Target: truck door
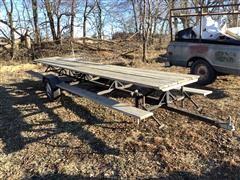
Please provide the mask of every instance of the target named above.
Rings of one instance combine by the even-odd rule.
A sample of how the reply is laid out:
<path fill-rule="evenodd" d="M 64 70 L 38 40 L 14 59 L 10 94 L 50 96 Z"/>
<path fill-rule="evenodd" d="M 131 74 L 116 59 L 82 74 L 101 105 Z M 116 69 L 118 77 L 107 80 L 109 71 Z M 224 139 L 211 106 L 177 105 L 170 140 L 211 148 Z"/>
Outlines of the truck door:
<path fill-rule="evenodd" d="M 213 60 L 211 62 L 215 69 L 219 72 L 227 74 L 240 74 L 240 46 L 234 45 L 210 45 L 212 46 L 211 51 L 212 51 L 209 59 Z"/>

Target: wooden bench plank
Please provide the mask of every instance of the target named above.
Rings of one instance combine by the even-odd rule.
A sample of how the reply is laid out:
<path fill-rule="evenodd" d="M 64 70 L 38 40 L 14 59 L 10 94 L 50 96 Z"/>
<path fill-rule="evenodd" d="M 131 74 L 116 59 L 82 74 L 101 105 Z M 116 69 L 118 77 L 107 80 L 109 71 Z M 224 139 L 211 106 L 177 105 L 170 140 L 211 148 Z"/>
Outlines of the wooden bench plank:
<path fill-rule="evenodd" d="M 212 91 L 200 89 L 185 87 L 183 87 L 183 91 L 195 94 L 206 96 L 213 93 L 212 92 Z"/>
<path fill-rule="evenodd" d="M 153 114 L 152 112 L 151 112 L 136 108 L 136 107 L 129 106 L 129 105 L 124 103 L 120 103 L 112 99 L 106 98 L 108 97 L 100 96 L 98 95 L 89 91 L 82 89 L 78 87 L 72 86 L 63 82 L 57 85 L 58 87 L 71 93 L 79 96 L 84 97 L 91 100 L 108 107 L 121 112 L 130 116 L 132 116 L 141 120 L 147 118 L 154 115 Z"/>
<path fill-rule="evenodd" d="M 92 100 L 100 104 L 102 104 L 111 108 L 117 110 L 121 112 L 140 119 L 140 120 L 143 119 L 147 118 L 153 115 L 153 113 L 136 108 L 123 103 L 120 103 L 114 100 L 107 98 L 103 96 L 100 96 L 96 94 L 80 88 L 72 86 L 63 82 L 58 85 L 56 85 L 60 88 L 70 92 L 73 94 L 81 96 Z M 28 73 L 28 74 L 39 79 L 42 79 L 43 75 L 41 73 L 35 72 L 30 70 L 25 72 Z"/>

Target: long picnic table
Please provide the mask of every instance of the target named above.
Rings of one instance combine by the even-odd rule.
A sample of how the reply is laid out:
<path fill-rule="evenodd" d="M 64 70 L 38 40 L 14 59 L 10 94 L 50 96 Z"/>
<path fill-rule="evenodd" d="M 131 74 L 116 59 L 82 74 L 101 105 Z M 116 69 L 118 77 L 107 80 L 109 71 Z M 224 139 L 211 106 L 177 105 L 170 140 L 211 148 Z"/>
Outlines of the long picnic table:
<path fill-rule="evenodd" d="M 199 76 L 186 74 L 175 73 L 167 72 L 152 70 L 136 68 L 125 67 L 114 65 L 109 65 L 97 63 L 83 61 L 78 59 L 72 58 L 54 57 L 49 58 L 39 59 L 35 60 L 37 62 L 54 67 L 62 68 L 70 70 L 77 72 L 91 75 L 96 76 L 107 79 L 120 81 L 121 82 L 129 83 L 143 87 L 150 88 L 163 91 L 164 92 L 172 89 L 176 89 L 186 85 L 191 84 L 198 81 Z"/>
<path fill-rule="evenodd" d="M 126 67 L 114 65 L 110 65 L 90 62 L 75 58 L 57 57 L 51 57 L 49 58 L 37 59 L 34 61 L 48 66 L 47 70 L 55 72 L 61 77 L 62 75 L 71 77 L 78 80 L 88 80 L 94 83 L 102 83 L 97 79 L 107 79 L 111 84 L 103 84 L 109 89 L 96 93 L 69 84 L 59 80 L 58 76 L 48 75 L 43 76 L 43 80 L 46 80 L 45 87 L 48 96 L 48 90 L 50 87 L 50 94 L 55 95 L 57 87 L 73 94 L 87 98 L 98 103 L 116 110 L 136 118 L 139 120 L 153 116 L 153 112 L 150 112 L 160 107 L 163 107 L 168 109 L 174 111 L 192 116 L 209 123 L 226 129 L 233 130 L 234 126 L 230 122 L 226 122 L 205 116 L 199 113 L 191 112 L 183 108 L 170 105 L 175 101 L 182 101 L 182 106 L 184 99 L 190 100 L 200 113 L 200 107 L 193 100 L 189 94 L 197 94 L 206 96 L 213 92 L 206 90 L 184 87 L 198 81 L 199 76 L 194 75 L 168 72 L 147 69 Z M 135 99 L 135 107 L 129 105 L 125 103 L 121 103 L 113 99 L 101 95 L 112 92 L 114 89 L 128 91 Z M 146 105 L 145 102 L 146 98 L 154 101 L 156 103 Z M 138 93 L 142 88 L 149 89 L 150 91 L 144 94 L 143 92 Z M 128 88 L 133 86 L 134 85 L 140 89 L 130 90 Z M 154 96 L 155 91 L 160 92 L 160 95 Z M 172 91 L 179 91 L 176 94 Z"/>

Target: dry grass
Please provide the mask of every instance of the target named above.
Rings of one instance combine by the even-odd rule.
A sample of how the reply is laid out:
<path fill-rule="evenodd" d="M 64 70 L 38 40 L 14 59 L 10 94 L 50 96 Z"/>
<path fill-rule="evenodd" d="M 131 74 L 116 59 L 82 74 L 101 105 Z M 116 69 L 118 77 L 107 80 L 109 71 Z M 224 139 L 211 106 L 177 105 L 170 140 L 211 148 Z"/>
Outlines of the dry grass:
<path fill-rule="evenodd" d="M 192 179 L 218 178 L 223 179 L 240 179 L 240 144 L 239 129 L 234 134 L 198 121 L 193 121 L 187 117 L 161 109 L 156 111 L 156 116 L 164 126 L 160 129 L 156 123 L 149 119 L 142 122 L 138 125 L 133 119 L 83 98 L 70 95 L 66 93 L 59 101 L 51 102 L 47 100 L 42 88 L 41 83 L 23 72 L 27 70 L 43 71 L 42 67 L 30 64 L 7 65 L 1 63 L 0 72 L 0 179 L 60 179 L 109 178 L 150 178 L 183 179 L 187 178 Z M 238 128 L 240 124 L 238 117 L 240 101 L 239 92 L 239 86 L 240 78 L 232 76 L 222 76 L 213 84 L 206 88 L 214 90 L 214 94 L 206 98 L 196 96 L 195 100 L 205 108 L 203 112 L 218 118 L 226 118 L 231 114 Z M 186 69 L 173 67 L 166 70 L 161 64 L 151 63 L 144 66 L 146 68 L 187 73 Z M 130 98 L 124 99 L 113 93 L 113 97 L 127 102 Z M 143 67 L 142 64 L 136 64 L 137 67 Z"/>

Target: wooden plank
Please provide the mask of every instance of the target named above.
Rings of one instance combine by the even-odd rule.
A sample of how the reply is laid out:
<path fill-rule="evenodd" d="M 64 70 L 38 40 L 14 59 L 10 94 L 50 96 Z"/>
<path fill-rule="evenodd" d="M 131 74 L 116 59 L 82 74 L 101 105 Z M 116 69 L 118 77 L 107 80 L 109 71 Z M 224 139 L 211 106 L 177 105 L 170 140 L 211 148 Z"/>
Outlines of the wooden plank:
<path fill-rule="evenodd" d="M 80 62 L 77 60 L 70 58 L 65 59 L 57 57 L 52 58 L 40 59 L 36 61 L 41 63 L 64 68 L 71 70 L 77 71 L 88 74 L 95 75 L 108 79 L 117 80 L 145 87 L 157 89 L 164 91 L 183 86 L 197 81 L 199 76 L 188 75 L 184 75 L 173 73 L 162 72 L 154 71 L 143 70 L 143 74 L 141 71 L 142 69 L 129 68 L 110 65 L 106 65 L 94 63 L 86 62 Z"/>
<path fill-rule="evenodd" d="M 70 85 L 63 82 L 57 85 L 58 87 L 71 93 L 79 96 L 84 97 L 98 103 L 113 109 L 121 112 L 130 116 L 137 118 L 141 120 L 149 117 L 153 115 L 153 113 L 151 112 L 136 108 L 124 103 L 120 103 L 112 99 L 106 98 L 108 97 L 100 96 L 98 95 L 89 91 L 73 86 Z"/>
<path fill-rule="evenodd" d="M 59 57 L 56 57 L 49 59 L 46 61 L 51 63 L 55 61 L 65 63 L 69 65 L 77 67 L 78 67 L 80 64 L 82 69 L 84 67 L 93 69 L 104 70 L 104 72 L 108 71 L 116 73 L 117 72 L 121 74 L 128 75 L 133 75 L 139 77 L 143 77 L 152 78 L 147 80 L 153 81 L 153 79 L 157 79 L 161 85 L 168 84 L 168 86 L 166 87 L 162 87 L 163 92 L 164 91 L 169 90 L 175 87 L 179 87 L 179 84 L 186 85 L 197 81 L 198 76 L 194 75 L 182 74 L 179 73 L 165 72 L 150 70 L 135 68 L 124 67 L 112 65 L 108 65 L 83 61 L 79 61 L 78 59 L 69 58 L 65 59 L 63 59 Z M 169 83 L 171 83 L 171 86 L 169 86 Z"/>
<path fill-rule="evenodd" d="M 104 70 L 105 73 L 108 69 L 106 65 L 103 65 L 102 68 L 98 68 L 91 66 L 92 67 L 86 66 L 83 64 L 75 63 L 77 64 L 69 64 L 69 62 L 62 62 L 62 65 L 66 65 L 66 64 L 68 65 L 75 66 L 77 70 L 78 68 L 79 70 L 79 66 L 81 66 L 80 68 L 84 68 L 82 67 L 88 68 L 102 70 Z M 114 70 L 110 71 L 115 73 L 117 72 L 124 74 L 132 75 L 140 77 L 145 77 L 145 75 L 145 74 L 142 76 L 143 75 L 136 73 L 138 72 L 127 73 L 129 72 L 124 73 L 126 72 L 119 72 L 117 69 L 120 69 L 118 68 L 120 67 L 116 66 L 116 70 Z M 171 79 L 171 76 L 168 75 L 165 77 L 162 75 L 157 77 L 153 76 L 146 76 L 147 77 L 149 77 L 167 82 L 169 82 L 169 79 Z M 59 65 L 59 62 L 55 62 L 49 61 L 51 62 L 45 62 L 45 61 L 42 63 L 52 63 L 50 64 L 54 65 L 52 64 Z M 174 80 L 180 79 L 178 78 L 180 77 L 177 77 L 174 73 Z M 186 76 L 185 79 L 187 78 L 188 79 L 192 79 L 192 77 L 189 78 L 189 77 L 185 75 Z M 193 77 L 196 79 L 196 76 Z M 181 79 L 183 79 L 183 78 L 179 78 Z M 41 60 L 40 62 L 42 62 Z"/>
<path fill-rule="evenodd" d="M 105 70 L 123 73 L 132 74 L 132 73 L 136 74 L 140 76 L 144 76 L 156 78 L 160 78 L 164 77 L 177 79 L 185 78 L 192 79 L 190 78 L 195 78 L 198 76 L 193 75 L 168 72 L 164 72 L 151 70 L 142 69 L 138 68 L 134 68 L 124 67 L 113 65 L 109 65 L 93 63 L 81 61 L 69 59 L 61 59 L 57 58 L 55 59 L 41 59 L 37 61 L 40 61 L 53 63 L 56 62 L 61 62 L 70 65 L 75 65 L 76 67 L 80 65 L 83 67 L 88 67 L 100 69 L 104 69 Z"/>
<path fill-rule="evenodd" d="M 185 79 L 187 80 L 179 81 L 170 81 L 166 79 L 163 80 L 155 79 L 147 77 L 140 77 L 135 75 L 123 74 L 115 72 L 111 72 L 103 70 L 92 69 L 92 68 L 78 66 L 77 68 L 73 65 L 70 66 L 63 63 L 59 63 L 55 62 L 55 63 L 48 62 L 44 62 L 44 64 L 50 65 L 52 66 L 59 67 L 67 69 L 81 72 L 86 74 L 95 75 L 108 79 L 117 80 L 128 83 L 130 83 L 144 87 L 158 89 L 156 90 L 166 91 L 189 84 L 190 84 L 197 81 L 197 79 L 191 80 Z"/>
<path fill-rule="evenodd" d="M 206 96 L 213 93 L 212 92 L 212 91 L 200 89 L 185 87 L 183 87 L 183 91 L 188 92 L 195 94 Z"/>
<path fill-rule="evenodd" d="M 94 69 L 94 71 L 92 68 L 81 66 L 77 66 L 77 67 L 72 65 L 70 66 L 63 63 L 59 63 L 55 62 L 56 63 L 48 62 L 44 62 L 44 64 L 50 65 L 52 66 L 65 68 L 71 70 L 78 71 L 86 74 L 95 75 L 109 79 L 118 80 L 122 80 L 128 82 L 126 81 L 130 80 L 136 83 L 138 82 L 136 81 L 146 83 L 144 84 L 152 86 L 152 82 L 155 82 L 154 86 L 157 88 L 159 87 L 155 85 L 157 84 L 155 83 L 159 84 L 159 81 L 155 80 L 156 81 L 152 80 L 151 79 L 150 83 L 148 78 L 134 77 L 129 76 L 127 77 L 123 75 L 116 72 L 110 72 L 103 70 Z M 168 81 L 165 80 L 167 84 Z M 163 84 L 163 81 L 160 83 Z M 141 84 L 143 83 L 139 83 Z"/>
<path fill-rule="evenodd" d="M 75 66 L 78 67 L 78 66 L 85 67 L 90 67 L 94 69 L 98 69 L 106 71 L 110 71 L 122 73 L 127 74 L 132 74 L 140 76 L 147 77 L 162 79 L 166 80 L 166 78 L 171 79 L 175 79 L 173 80 L 179 79 L 186 78 L 190 79 L 198 77 L 194 75 L 189 75 L 173 73 L 157 71 L 154 71 L 142 69 L 133 68 L 125 67 L 110 65 L 99 64 L 86 62 L 75 61 L 67 59 L 66 60 L 58 59 L 53 59 L 49 60 L 43 59 L 44 60 L 39 60 L 37 61 L 53 63 L 57 62 L 61 62 L 67 65 Z"/>
<path fill-rule="evenodd" d="M 81 66 L 88 66 L 92 68 L 95 68 L 107 70 L 117 72 L 132 73 L 136 74 L 140 76 L 146 76 L 156 78 L 160 78 L 164 77 L 177 79 L 186 78 L 190 78 L 188 79 L 194 78 L 194 80 L 197 76 L 196 75 L 182 74 L 180 73 L 166 72 L 154 70 L 144 69 L 137 68 L 125 67 L 113 65 L 109 65 L 97 63 L 88 62 L 86 61 L 82 61 L 77 59 L 69 58 L 64 59 L 59 57 L 55 57 L 55 58 L 46 59 L 42 59 L 45 61 L 52 62 L 56 61 L 65 63 L 78 66 L 77 65 L 81 64 Z"/>

